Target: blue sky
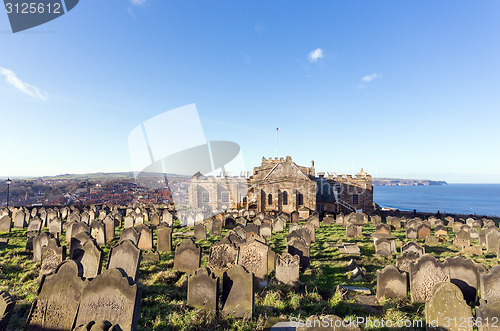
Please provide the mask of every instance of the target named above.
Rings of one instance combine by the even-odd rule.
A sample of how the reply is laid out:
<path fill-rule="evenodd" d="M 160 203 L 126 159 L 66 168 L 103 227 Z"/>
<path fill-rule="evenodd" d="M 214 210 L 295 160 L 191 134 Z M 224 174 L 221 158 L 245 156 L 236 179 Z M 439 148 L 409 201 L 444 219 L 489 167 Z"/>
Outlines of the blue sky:
<path fill-rule="evenodd" d="M 307 165 L 314 159 L 317 170 L 354 174 L 362 167 L 376 177 L 426 178 L 454 182 L 500 182 L 500 141 L 497 133 L 500 114 L 500 1 L 243 1 L 83 0 L 70 12 L 42 26 L 13 35 L 5 11 L 0 12 L 0 176 L 50 175 L 72 173 L 131 171 L 127 138 L 132 129 L 148 119 L 171 109 L 196 103 L 207 140 L 230 140 L 240 144 L 247 168 L 259 165 L 262 156 L 275 156 L 275 129 L 279 127 L 279 155 L 291 155 L 298 164 Z"/>

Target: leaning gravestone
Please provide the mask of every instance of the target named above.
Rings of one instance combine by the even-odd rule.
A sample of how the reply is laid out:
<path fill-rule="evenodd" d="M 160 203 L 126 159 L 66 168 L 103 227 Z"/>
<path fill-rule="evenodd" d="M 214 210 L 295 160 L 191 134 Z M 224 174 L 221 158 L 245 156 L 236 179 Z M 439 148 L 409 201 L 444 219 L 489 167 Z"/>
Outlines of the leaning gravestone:
<path fill-rule="evenodd" d="M 15 302 L 9 294 L 9 293 L 4 291 L 0 291 L 0 330 L 3 331 L 7 330 L 7 327 L 15 306 Z"/>
<path fill-rule="evenodd" d="M 92 241 L 94 240 L 90 234 L 90 233 L 86 232 L 82 232 L 77 235 L 71 239 L 69 255 L 70 260 L 71 259 L 75 259 L 76 254 L 75 256 L 77 250 L 81 248 L 87 241 Z"/>
<path fill-rule="evenodd" d="M 195 271 L 196 272 L 188 277 L 187 305 L 193 307 L 212 311 L 216 311 L 218 307 L 219 287 L 219 278 L 212 273 L 209 268 L 203 267 Z"/>
<path fill-rule="evenodd" d="M 6 215 L 0 218 L 0 233 L 10 233 L 11 229 L 12 222 L 10 217 L 7 215 Z"/>
<path fill-rule="evenodd" d="M 221 276 L 224 272 L 228 270 L 237 264 L 238 255 L 239 249 L 236 245 L 231 242 L 229 238 L 225 237 L 220 241 L 211 245 L 210 249 L 208 266 L 217 276 Z"/>
<path fill-rule="evenodd" d="M 432 328 L 439 328 L 450 331 L 472 331 L 473 329 L 470 322 L 473 321 L 471 309 L 466 303 L 460 290 L 456 285 L 448 282 L 439 282 L 433 286 L 429 300 L 425 303 L 425 310 L 426 324 Z"/>
<path fill-rule="evenodd" d="M 254 239 L 250 239 L 245 243 L 240 245 L 239 248 L 238 263 L 246 268 L 250 272 L 254 274 L 255 278 L 256 286 L 263 287 L 267 285 L 268 265 L 268 250 L 269 248 L 266 244 Z"/>
<path fill-rule="evenodd" d="M 137 246 L 140 238 L 140 233 L 133 227 L 128 227 L 130 228 L 125 228 L 122 232 L 121 236 L 120 237 L 120 242 L 124 240 L 131 240 Z"/>
<path fill-rule="evenodd" d="M 93 240 L 88 240 L 79 248 L 74 251 L 73 255 L 73 259 L 80 262 L 83 268 L 83 277 L 87 279 L 91 279 L 96 277 L 101 272 L 103 257 L 103 253 L 101 249 L 97 246 Z"/>
<path fill-rule="evenodd" d="M 109 321 L 111 324 L 119 326 L 121 330 L 136 330 L 139 315 L 140 293 L 137 284 L 130 284 L 128 278 L 121 273 L 118 269 L 112 268 L 105 271 L 85 286 L 82 293 L 76 321 L 76 325 L 86 324 L 90 321 L 101 320 Z"/>
<path fill-rule="evenodd" d="M 112 248 L 109 254 L 109 259 L 107 269 L 116 268 L 121 270 L 129 277 L 135 282 L 137 277 L 141 259 L 141 250 L 130 240 L 126 240 L 128 239 L 122 241 L 117 245 Z"/>
<path fill-rule="evenodd" d="M 299 238 L 292 238 L 287 244 L 287 252 L 292 255 L 298 255 L 300 259 L 300 266 L 302 270 L 306 269 L 309 267 L 310 263 L 310 251 L 309 247 L 304 240 L 305 239 Z"/>
<path fill-rule="evenodd" d="M 480 281 L 481 299 L 487 301 L 492 300 L 496 300 L 500 299 L 500 266 L 496 265 L 489 272 L 480 275 Z"/>
<path fill-rule="evenodd" d="M 199 269 L 201 264 L 201 248 L 191 239 L 185 239 L 180 243 L 176 246 L 174 260 L 174 270 L 188 273 L 192 273 Z"/>
<path fill-rule="evenodd" d="M 387 265 L 382 271 L 377 270 L 377 282 L 376 295 L 378 299 L 382 298 L 382 297 L 394 299 L 407 299 L 407 293 L 408 289 L 407 278 L 405 272 L 400 272 L 395 266 L 391 265 Z"/>
<path fill-rule="evenodd" d="M 295 287 L 299 285 L 300 259 L 299 255 L 292 255 L 286 252 L 277 255 L 276 260 L 276 270 L 275 275 L 277 280 L 280 282 L 291 285 Z"/>
<path fill-rule="evenodd" d="M 40 274 L 45 275 L 50 274 L 56 272 L 58 266 L 65 260 L 66 256 L 66 246 L 60 246 L 58 240 L 54 238 L 51 238 L 46 246 L 42 247 L 41 264 L 41 269 Z"/>
<path fill-rule="evenodd" d="M 451 258 L 447 258 L 446 260 L 449 266 L 450 278 L 451 283 L 455 284 L 462 291 L 464 299 L 469 303 L 472 302 L 476 302 L 477 298 L 477 292 L 479 288 L 480 274 L 479 270 L 477 266 L 473 261 L 459 257 L 455 257 Z"/>
<path fill-rule="evenodd" d="M 43 278 L 37 298 L 33 303 L 26 324 L 26 330 L 72 330 L 78 309 L 82 292 L 86 282 L 81 277 L 81 268 L 76 261 L 68 260 L 59 266 L 55 274 L 49 275 Z"/>
<path fill-rule="evenodd" d="M 224 273 L 223 280 L 222 311 L 235 317 L 242 317 L 252 319 L 255 307 L 254 298 L 254 285 L 253 274 L 240 265 L 234 265 L 229 271 Z"/>
<path fill-rule="evenodd" d="M 160 252 L 171 252 L 172 250 L 172 228 L 167 225 L 166 223 L 163 223 L 158 226 L 157 231 L 158 236 L 157 239 L 157 250 Z"/>
<path fill-rule="evenodd" d="M 410 286 L 412 302 L 425 302 L 430 298 L 432 289 L 434 285 L 440 282 L 450 282 L 450 275 L 447 261 L 441 262 L 437 261 L 433 255 L 429 254 L 422 255 L 416 262 L 410 262 Z"/>

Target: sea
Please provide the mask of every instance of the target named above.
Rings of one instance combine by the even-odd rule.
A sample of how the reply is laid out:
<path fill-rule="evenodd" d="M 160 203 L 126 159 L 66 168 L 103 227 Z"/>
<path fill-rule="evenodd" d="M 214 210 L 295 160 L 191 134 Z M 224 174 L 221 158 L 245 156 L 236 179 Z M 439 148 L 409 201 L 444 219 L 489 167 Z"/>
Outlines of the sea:
<path fill-rule="evenodd" d="M 500 217 L 500 184 L 449 184 L 447 185 L 411 186 L 374 186 L 374 200 L 379 206 L 412 211 L 415 209 L 419 212 L 448 213 L 455 214 L 495 216 Z"/>

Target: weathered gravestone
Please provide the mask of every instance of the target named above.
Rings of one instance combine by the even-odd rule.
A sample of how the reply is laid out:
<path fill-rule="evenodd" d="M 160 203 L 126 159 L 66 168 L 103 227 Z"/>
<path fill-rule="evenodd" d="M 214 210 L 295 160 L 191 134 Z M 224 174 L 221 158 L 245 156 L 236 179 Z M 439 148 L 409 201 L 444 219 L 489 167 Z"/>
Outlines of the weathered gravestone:
<path fill-rule="evenodd" d="M 500 323 L 499 317 L 500 307 L 500 299 L 491 299 L 487 301 L 481 299 L 479 307 L 475 307 L 476 319 L 476 323 L 479 331 L 489 331 L 498 330 Z"/>
<path fill-rule="evenodd" d="M 232 228 L 233 230 L 236 225 L 236 221 L 231 217 L 226 217 L 224 221 L 224 228 L 231 230 Z"/>
<path fill-rule="evenodd" d="M 272 234 L 272 227 L 270 222 L 262 222 L 261 226 L 259 228 L 260 235 L 265 238 L 271 238 Z"/>
<path fill-rule="evenodd" d="M 384 234 L 389 235 L 391 234 L 391 230 L 389 225 L 381 223 L 376 226 L 376 230 L 375 233 L 380 234 Z"/>
<path fill-rule="evenodd" d="M 108 269 L 116 268 L 124 272 L 124 274 L 131 278 L 134 283 L 136 280 L 140 264 L 142 253 L 141 251 L 131 240 L 125 239 L 115 246 L 110 250 L 109 258 L 107 268 Z"/>
<path fill-rule="evenodd" d="M 224 273 L 223 279 L 222 310 L 227 314 L 237 317 L 252 318 L 255 309 L 254 290 L 254 285 L 253 274 L 240 265 L 235 265 L 228 271 Z"/>
<path fill-rule="evenodd" d="M 437 261 L 433 255 L 429 254 L 425 254 L 419 258 L 416 262 L 410 262 L 410 282 L 411 298 L 412 302 L 425 302 L 430 298 L 432 289 L 434 285 L 440 282 L 450 282 L 450 277 L 448 265 L 447 261 L 441 262 Z"/>
<path fill-rule="evenodd" d="M 61 219 L 59 218 L 54 218 L 49 221 L 48 222 L 48 228 L 50 233 L 57 237 L 63 232 L 63 223 Z"/>
<path fill-rule="evenodd" d="M 169 211 L 165 209 L 163 212 L 162 217 L 162 223 L 166 223 L 167 225 L 172 226 L 173 224 L 173 216 Z"/>
<path fill-rule="evenodd" d="M 125 228 L 122 232 L 120 238 L 120 242 L 124 240 L 130 240 L 136 245 L 138 245 L 140 237 L 141 234 L 139 233 L 135 227 L 128 227 L 130 228 Z"/>
<path fill-rule="evenodd" d="M 382 271 L 377 270 L 377 280 L 376 297 L 379 299 L 383 297 L 387 298 L 396 299 L 406 299 L 408 290 L 408 283 L 407 276 L 404 272 L 400 272 L 395 266 L 391 265 L 387 265 Z"/>
<path fill-rule="evenodd" d="M 356 244 L 350 243 L 340 243 L 342 244 L 338 245 L 338 248 L 341 254 L 346 255 L 354 255 L 358 256 L 361 255 L 360 249 Z"/>
<path fill-rule="evenodd" d="M 299 213 L 297 211 L 293 211 L 290 216 L 291 222 L 292 223 L 298 223 L 299 221 Z"/>
<path fill-rule="evenodd" d="M 0 233 L 10 233 L 12 224 L 11 218 L 7 215 L 6 215 L 0 218 Z"/>
<path fill-rule="evenodd" d="M 201 248 L 191 239 L 185 239 L 176 246 L 174 260 L 174 270 L 182 272 L 191 273 L 195 272 L 196 270 L 200 268 L 201 260 Z"/>
<path fill-rule="evenodd" d="M 211 245 L 210 249 L 208 265 L 211 270 L 219 277 L 233 266 L 237 264 L 239 248 L 231 242 L 229 238 L 225 237 L 220 241 Z"/>
<path fill-rule="evenodd" d="M 264 243 L 253 238 L 244 243 L 239 246 L 238 263 L 246 268 L 250 272 L 254 274 L 254 278 L 257 286 L 262 287 L 267 286 L 268 264 L 268 251 L 269 247 Z"/>
<path fill-rule="evenodd" d="M 473 261 L 459 257 L 454 257 L 452 258 L 447 258 L 446 260 L 448 264 L 450 276 L 450 281 L 458 287 L 462 292 L 464 298 L 468 303 L 472 302 L 476 302 L 477 298 L 477 292 L 479 288 L 480 274 L 478 267 Z"/>
<path fill-rule="evenodd" d="M 76 325 L 86 324 L 90 321 L 99 321 L 104 320 L 108 321 L 112 324 L 117 325 L 123 330 L 136 330 L 139 314 L 139 307 L 141 295 L 139 290 L 137 284 L 130 284 L 128 278 L 118 269 L 112 268 L 105 271 L 90 282 L 87 283 L 82 292 L 80 303 L 76 320 Z"/>
<path fill-rule="evenodd" d="M 163 223 L 158 226 L 157 231 L 158 236 L 157 239 L 157 250 L 160 252 L 171 252 L 172 250 L 172 228 L 167 225 L 168 224 Z"/>
<path fill-rule="evenodd" d="M 14 228 L 20 228 L 20 229 L 24 228 L 26 224 L 25 219 L 25 215 L 23 211 L 18 211 L 13 215 Z"/>
<path fill-rule="evenodd" d="M 105 224 L 100 220 L 93 220 L 90 225 L 90 229 L 92 237 L 96 240 L 97 245 L 102 246 L 106 244 L 106 233 Z"/>
<path fill-rule="evenodd" d="M 87 241 L 95 241 L 92 237 L 89 232 L 81 232 L 71 239 L 69 255 L 70 260 L 71 259 L 76 259 L 76 253 L 77 249 L 81 248 Z"/>
<path fill-rule="evenodd" d="M 409 227 L 405 229 L 406 235 L 406 239 L 417 239 L 418 237 L 418 233 L 416 228 L 412 227 Z"/>
<path fill-rule="evenodd" d="M 215 236 L 220 236 L 222 232 L 222 221 L 216 218 L 215 217 L 212 221 L 212 223 L 211 234 Z"/>
<path fill-rule="evenodd" d="M 133 215 L 128 215 L 124 217 L 124 228 L 126 229 L 134 226 L 135 222 L 135 219 Z"/>
<path fill-rule="evenodd" d="M 47 232 L 42 232 L 33 237 L 33 260 L 39 262 L 41 262 L 42 252 L 42 248 L 48 245 L 49 240 L 54 237 L 49 233 Z"/>
<path fill-rule="evenodd" d="M 260 231 L 259 232 L 259 227 L 257 226 L 253 223 L 248 223 L 244 228 L 244 229 L 246 233 L 246 238 L 244 239 L 248 240 L 252 235 L 258 235 Z"/>
<path fill-rule="evenodd" d="M 309 267 L 310 263 L 310 251 L 309 247 L 305 241 L 301 238 L 292 238 L 291 240 L 287 242 L 287 252 L 292 255 L 298 255 L 300 260 L 300 266 L 302 270 L 303 270 Z"/>
<path fill-rule="evenodd" d="M 392 254 L 396 252 L 395 249 L 395 245 L 392 245 L 390 241 L 386 238 L 382 237 L 378 238 L 374 238 L 375 254 L 380 255 L 387 256 Z"/>
<path fill-rule="evenodd" d="M 28 225 L 27 231 L 30 232 L 40 232 L 42 225 L 42 221 L 38 218 L 32 218 Z"/>
<path fill-rule="evenodd" d="M 310 246 L 312 242 L 314 242 L 315 239 L 313 234 L 310 229 L 303 227 L 295 231 L 297 231 L 297 232 L 300 236 L 305 241 L 308 246 Z M 313 230 L 314 232 L 314 229 Z M 287 238 L 288 240 L 288 237 Z"/>
<path fill-rule="evenodd" d="M 105 234 L 106 242 L 108 243 L 114 240 L 115 236 L 115 218 L 111 216 L 108 215 L 103 221 L 105 228 Z"/>
<path fill-rule="evenodd" d="M 277 218 L 273 220 L 272 225 L 272 231 L 273 233 L 278 232 L 283 232 L 286 225 L 286 221 L 281 218 Z"/>
<path fill-rule="evenodd" d="M 218 309 L 219 285 L 219 279 L 211 272 L 209 268 L 203 267 L 195 271 L 196 272 L 188 277 L 187 305 L 193 307 L 208 310 L 215 311 Z"/>
<path fill-rule="evenodd" d="M 500 237 L 500 232 L 499 230 L 495 228 L 494 230 L 490 230 L 486 235 L 486 247 L 488 252 L 491 253 L 497 254 L 499 241 Z"/>
<path fill-rule="evenodd" d="M 280 282 L 291 285 L 295 287 L 299 286 L 300 260 L 299 255 L 292 255 L 285 252 L 277 255 L 276 262 L 275 273 L 276 279 Z"/>
<path fill-rule="evenodd" d="M 46 246 L 42 247 L 41 264 L 41 268 L 40 275 L 45 275 L 57 272 L 56 271 L 58 266 L 65 260 L 66 256 L 66 247 L 64 246 L 61 247 L 58 240 L 54 238 L 51 238 Z"/>
<path fill-rule="evenodd" d="M 431 229 L 429 225 L 425 224 L 422 224 L 417 227 L 417 239 L 419 240 L 423 240 L 428 236 L 430 235 L 431 231 Z"/>
<path fill-rule="evenodd" d="M 30 310 L 26 325 L 26 330 L 71 330 L 74 324 L 80 302 L 81 295 L 86 282 L 81 278 L 82 274 L 81 266 L 76 261 L 68 260 L 61 264 L 55 273 L 44 277 L 40 286 L 39 293 Z"/>
<path fill-rule="evenodd" d="M 392 229 L 396 230 L 400 230 L 401 228 L 401 220 L 397 217 L 390 216 L 386 217 L 386 223 L 390 225 Z"/>
<path fill-rule="evenodd" d="M 150 220 L 152 226 L 158 226 L 160 223 L 160 219 L 159 215 L 155 212 L 154 211 L 151 215 Z"/>
<path fill-rule="evenodd" d="M 103 257 L 103 252 L 96 244 L 93 240 L 87 240 L 82 246 L 76 249 L 73 253 L 72 259 L 78 261 L 82 264 L 83 270 L 83 277 L 87 279 L 95 278 L 101 272 Z"/>
<path fill-rule="evenodd" d="M 466 303 L 460 290 L 456 285 L 448 282 L 439 282 L 433 286 L 429 300 L 425 303 L 425 310 L 426 324 L 431 326 L 431 328 L 452 331 L 472 331 L 473 329 L 470 322 L 473 320 L 471 309 Z"/>
<path fill-rule="evenodd" d="M 412 251 L 418 254 L 418 256 L 421 256 L 425 254 L 425 249 L 422 247 L 416 242 L 411 241 L 413 242 L 408 242 L 404 245 L 403 245 L 401 249 L 401 253 L 403 253 L 407 251 Z"/>
<path fill-rule="evenodd" d="M 137 231 L 140 235 L 139 236 L 139 240 L 137 245 L 139 249 L 149 251 L 153 250 L 153 230 L 147 225 L 143 223 L 144 224 L 140 224 L 135 227 Z"/>
<path fill-rule="evenodd" d="M 362 236 L 362 226 L 349 223 L 346 228 L 346 238 L 354 238 Z"/>
<path fill-rule="evenodd" d="M 3 331 L 7 330 L 7 327 L 15 306 L 15 302 L 12 298 L 9 293 L 4 291 L 0 291 L 0 330 Z"/>
<path fill-rule="evenodd" d="M 71 234 L 69 238 L 67 238 L 67 242 L 71 242 L 71 238 L 73 238 L 79 234 L 79 233 L 86 232 L 90 233 L 91 232 L 89 226 L 86 224 L 82 222 L 75 222 L 77 223 L 73 223 L 71 229 Z"/>
<path fill-rule="evenodd" d="M 466 246 L 470 246 L 471 242 L 471 238 L 469 232 L 462 230 L 460 230 L 456 235 L 454 240 L 453 242 L 454 246 L 461 248 L 465 247 Z"/>
<path fill-rule="evenodd" d="M 496 300 L 500 299 L 500 266 L 496 265 L 488 272 L 480 275 L 480 283 L 481 299 L 487 301 L 492 300 Z"/>
<path fill-rule="evenodd" d="M 198 240 L 206 240 L 206 228 L 204 224 L 202 223 L 196 223 L 194 227 L 194 237 Z"/>
<path fill-rule="evenodd" d="M 434 246 L 438 245 L 439 241 L 439 238 L 435 236 L 430 235 L 425 238 L 425 244 L 428 246 Z"/>
<path fill-rule="evenodd" d="M 434 229 L 435 236 L 438 237 L 447 237 L 447 230 L 445 226 L 441 225 L 437 225 Z"/>

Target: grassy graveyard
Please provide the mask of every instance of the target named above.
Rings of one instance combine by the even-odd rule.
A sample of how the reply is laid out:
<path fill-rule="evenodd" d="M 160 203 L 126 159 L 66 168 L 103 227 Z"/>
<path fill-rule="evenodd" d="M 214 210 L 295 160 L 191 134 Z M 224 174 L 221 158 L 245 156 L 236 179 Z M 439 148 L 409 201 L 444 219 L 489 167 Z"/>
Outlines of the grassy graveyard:
<path fill-rule="evenodd" d="M 227 330 L 252 330 L 268 328 L 278 321 L 286 321 L 293 317 L 304 319 L 312 315 L 336 315 L 348 320 L 361 316 L 368 319 L 401 320 L 424 320 L 424 304 L 412 304 L 409 299 L 401 301 L 380 300 L 378 310 L 374 311 L 356 303 L 352 300 L 345 300 L 336 290 L 336 286 L 341 284 L 369 288 L 375 295 L 377 278 L 376 272 L 389 264 L 396 265 L 396 254 L 387 257 L 375 255 L 373 240 L 367 235 L 375 232 L 374 225 L 368 224 L 363 226 L 363 238 L 345 239 L 345 229 L 339 225 L 323 225 L 316 232 L 316 242 L 312 243 L 310 252 L 311 266 L 300 275 L 300 286 L 296 288 L 278 284 L 274 277 L 274 270 L 269 275 L 269 285 L 262 289 L 256 289 L 255 298 L 255 317 L 251 320 L 236 319 L 222 313 L 208 312 L 186 306 L 188 275 L 173 271 L 173 253 L 160 253 L 160 262 L 142 260 L 138 280 L 143 289 L 138 330 Z M 26 230 L 13 229 L 11 233 L 5 233 L 0 236 L 9 239 L 8 246 L 0 248 L 0 290 L 8 291 L 16 301 L 16 306 L 9 324 L 10 330 L 19 330 L 23 329 L 32 303 L 36 297 L 39 280 L 40 263 L 32 261 L 32 253 L 25 250 L 26 242 Z M 451 242 L 454 236 L 452 229 L 448 227 L 448 243 L 442 242 L 433 247 L 425 247 L 426 251 L 442 261 L 446 257 L 463 256 L 458 248 L 454 247 Z M 222 236 L 207 235 L 207 240 L 196 240 L 197 244 L 202 247 L 202 266 L 207 266 L 210 245 L 220 239 L 228 230 L 223 229 Z M 286 236 L 288 229 L 281 233 L 274 233 L 269 243 L 271 249 L 278 253 L 286 250 Z M 356 260 L 365 273 L 365 277 L 360 280 L 350 279 L 346 266 L 351 257 Z M 361 256 L 343 256 L 334 245 L 342 243 L 355 243 L 360 247 Z M 173 235 L 173 247 L 185 238 L 192 237 L 192 228 L 179 228 L 177 223 Z M 496 256 L 490 255 L 468 257 L 489 269 L 498 262 Z M 119 229 L 113 242 L 109 245 L 100 247 L 104 252 L 103 269 L 107 264 L 110 247 L 117 244 L 121 229 Z M 398 253 L 403 243 L 410 241 L 405 238 L 405 230 L 392 231 L 397 238 Z M 66 245 L 64 235 L 60 236 L 61 244 Z M 419 245 L 424 246 L 424 242 L 419 240 Z"/>

